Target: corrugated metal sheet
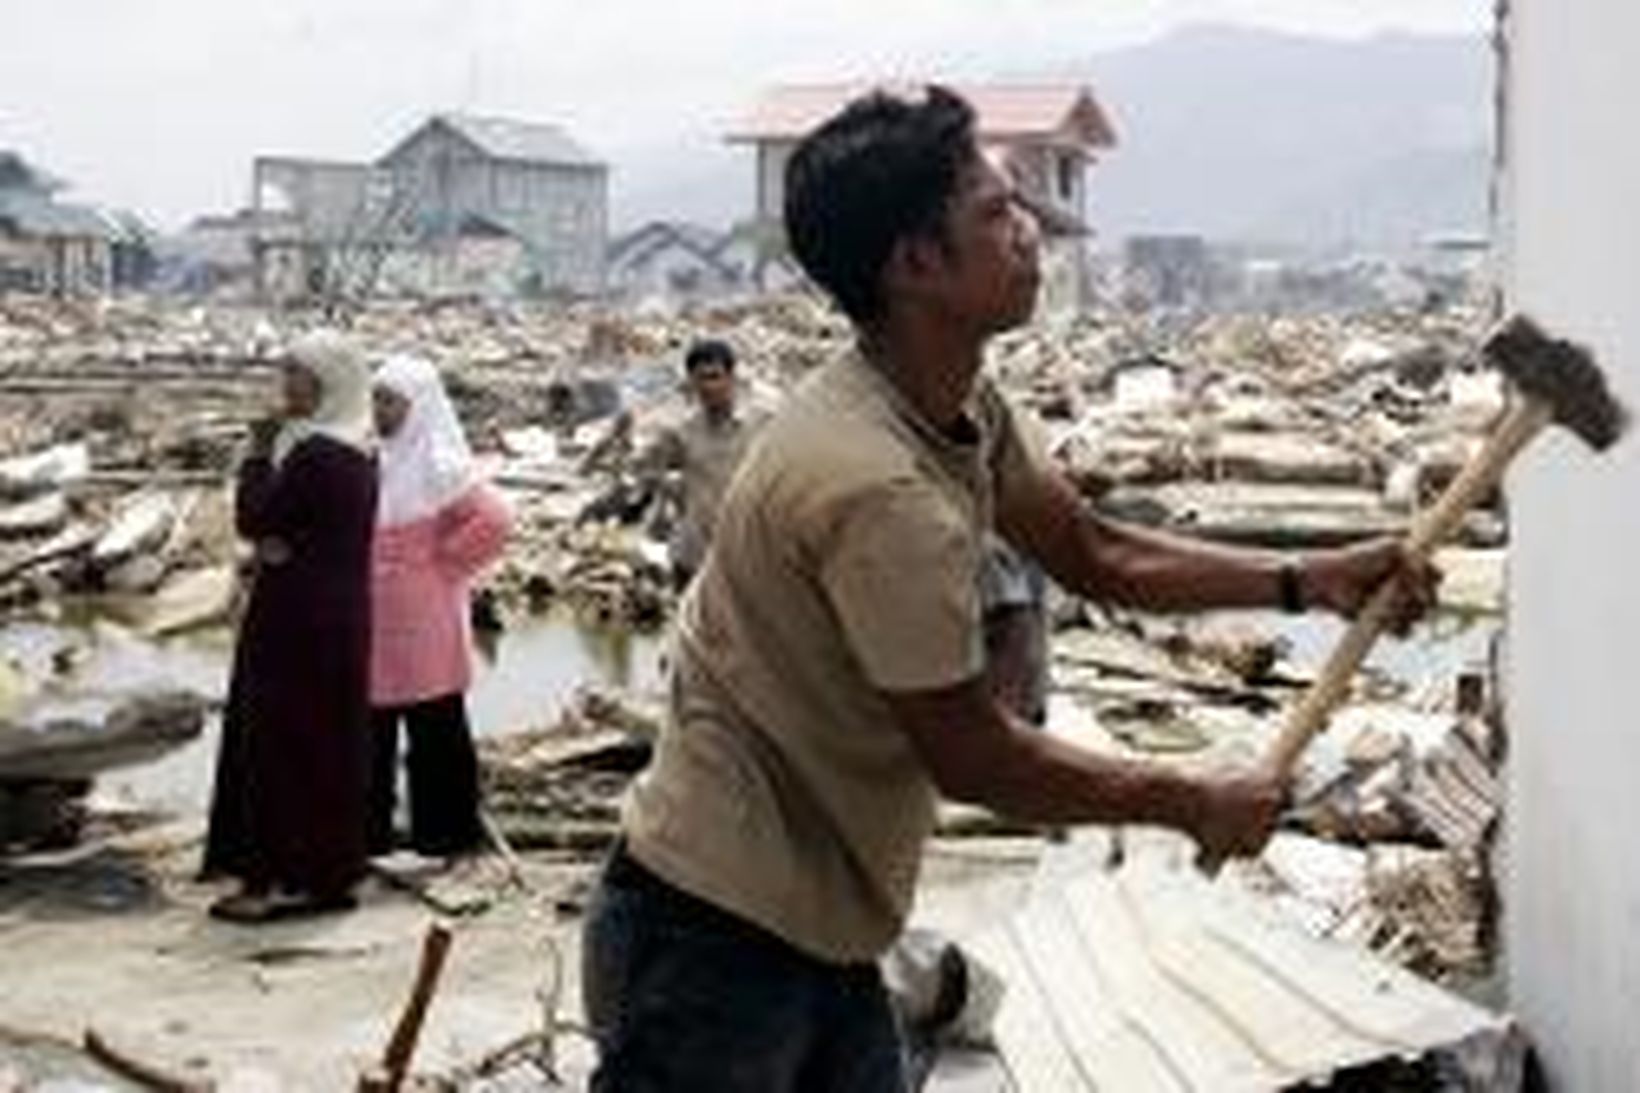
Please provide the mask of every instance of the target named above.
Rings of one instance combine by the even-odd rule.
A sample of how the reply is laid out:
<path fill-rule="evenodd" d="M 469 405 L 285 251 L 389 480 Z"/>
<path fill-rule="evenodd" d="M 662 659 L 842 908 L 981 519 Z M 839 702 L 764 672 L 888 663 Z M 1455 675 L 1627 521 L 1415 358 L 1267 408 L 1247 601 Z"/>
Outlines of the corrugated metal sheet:
<path fill-rule="evenodd" d="M 1482 1088 L 1515 1088 L 1524 1051 L 1515 1025 L 1355 947 L 1310 936 L 1233 881 L 1209 882 L 1164 841 L 1133 855 L 1114 871 L 1087 868 L 1040 885 L 1026 906 L 1004 925 L 969 943 L 974 953 L 1002 975 L 1009 987 L 996 1028 L 998 1048 L 1016 1089 L 1030 1093 L 1080 1093 L 1092 1090 L 1222 1093 L 1288 1088 L 1391 1057 L 1416 1058 L 1439 1049 L 1461 1054 Z"/>

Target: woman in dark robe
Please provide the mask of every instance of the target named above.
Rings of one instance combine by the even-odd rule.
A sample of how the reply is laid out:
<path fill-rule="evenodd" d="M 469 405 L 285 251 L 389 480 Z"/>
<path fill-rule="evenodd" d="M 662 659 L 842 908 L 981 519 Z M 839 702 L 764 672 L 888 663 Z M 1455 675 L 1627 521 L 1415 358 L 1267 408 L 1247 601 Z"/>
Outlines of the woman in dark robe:
<path fill-rule="evenodd" d="M 243 923 L 353 906 L 352 889 L 365 867 L 370 740 L 369 696 L 370 564 L 377 482 L 370 442 L 370 380 L 364 357 L 342 335 L 324 330 L 299 340 L 284 372 L 284 418 L 258 426 L 239 476 L 236 506 L 237 531 L 255 545 L 255 573 L 235 655 L 213 794 L 203 872 L 237 877 L 242 888 L 212 905 L 213 916 Z"/>

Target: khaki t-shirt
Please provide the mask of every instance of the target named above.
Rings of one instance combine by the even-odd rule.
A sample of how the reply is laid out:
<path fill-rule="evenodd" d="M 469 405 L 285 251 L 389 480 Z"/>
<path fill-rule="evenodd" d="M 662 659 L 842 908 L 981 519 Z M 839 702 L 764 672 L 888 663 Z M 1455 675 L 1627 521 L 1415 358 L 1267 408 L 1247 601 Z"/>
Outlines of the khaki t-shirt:
<path fill-rule="evenodd" d="M 672 562 L 691 571 L 698 568 L 711 541 L 717 514 L 724 494 L 750 442 L 765 421 L 766 414 L 753 410 L 740 410 L 724 421 L 714 421 L 699 409 L 682 423 L 665 431 L 640 459 L 640 466 L 652 469 L 664 468 L 682 471 L 682 515 L 671 544 Z"/>
<path fill-rule="evenodd" d="M 977 579 L 995 496 L 1018 487 L 1035 459 L 1003 398 L 983 379 L 969 405 L 970 436 L 960 443 L 929 427 L 877 371 L 853 352 L 822 368 L 796 390 L 746 458 L 719 512 L 713 550 L 679 614 L 668 720 L 652 765 L 631 793 L 625 821 L 631 853 L 667 881 L 769 930 L 820 959 L 843 962 L 873 959 L 899 934 L 912 900 L 923 845 L 934 824 L 935 789 L 880 693 L 948 687 L 981 675 L 984 661 Z"/>

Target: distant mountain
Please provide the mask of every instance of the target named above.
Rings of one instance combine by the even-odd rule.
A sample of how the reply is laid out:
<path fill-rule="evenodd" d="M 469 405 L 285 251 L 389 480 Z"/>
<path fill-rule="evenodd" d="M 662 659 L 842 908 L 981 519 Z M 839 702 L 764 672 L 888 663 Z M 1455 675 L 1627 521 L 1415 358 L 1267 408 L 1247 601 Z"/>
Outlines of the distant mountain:
<path fill-rule="evenodd" d="M 1120 143 L 1095 168 L 1091 180 L 1093 226 L 1107 243 L 1137 232 L 1196 232 L 1219 240 L 1392 250 L 1434 233 L 1483 231 L 1486 222 L 1492 65 L 1484 38 L 1394 35 L 1358 40 L 1308 38 L 1255 29 L 1205 26 L 1187 29 L 1151 43 L 1059 65 L 1020 57 L 1005 75 L 1015 79 L 1069 78 L 1088 82 L 1114 119 Z M 636 148 L 616 158 L 615 213 L 618 225 L 654 218 L 679 218 L 725 225 L 748 214 L 753 189 L 750 151 L 702 145 L 715 135 L 697 134 L 684 146 Z"/>
<path fill-rule="evenodd" d="M 1092 215 L 1102 235 L 1118 237 L 1141 231 L 1192 231 L 1218 238 L 1330 246 L 1397 247 L 1435 232 L 1483 230 L 1486 220 L 1492 82 L 1490 53 L 1482 38 L 1389 36 L 1353 41 L 1306 38 L 1250 29 L 1210 27 L 1187 30 L 1149 45 L 1098 56 L 1051 74 L 1087 80 L 1114 117 L 1120 143 L 1093 172 Z"/>

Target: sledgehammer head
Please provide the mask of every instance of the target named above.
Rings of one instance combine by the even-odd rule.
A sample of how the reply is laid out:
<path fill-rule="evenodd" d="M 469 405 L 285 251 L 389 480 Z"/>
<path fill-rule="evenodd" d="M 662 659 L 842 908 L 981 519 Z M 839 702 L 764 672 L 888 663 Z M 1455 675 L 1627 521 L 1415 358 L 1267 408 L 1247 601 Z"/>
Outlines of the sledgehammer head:
<path fill-rule="evenodd" d="M 1628 426 L 1628 413 L 1609 390 L 1604 375 L 1587 349 L 1564 339 L 1552 338 L 1526 316 L 1516 315 L 1507 320 L 1488 337 L 1482 350 L 1525 396 L 1550 406 L 1554 421 L 1566 427 L 1597 451 L 1604 451 L 1619 439 Z"/>

